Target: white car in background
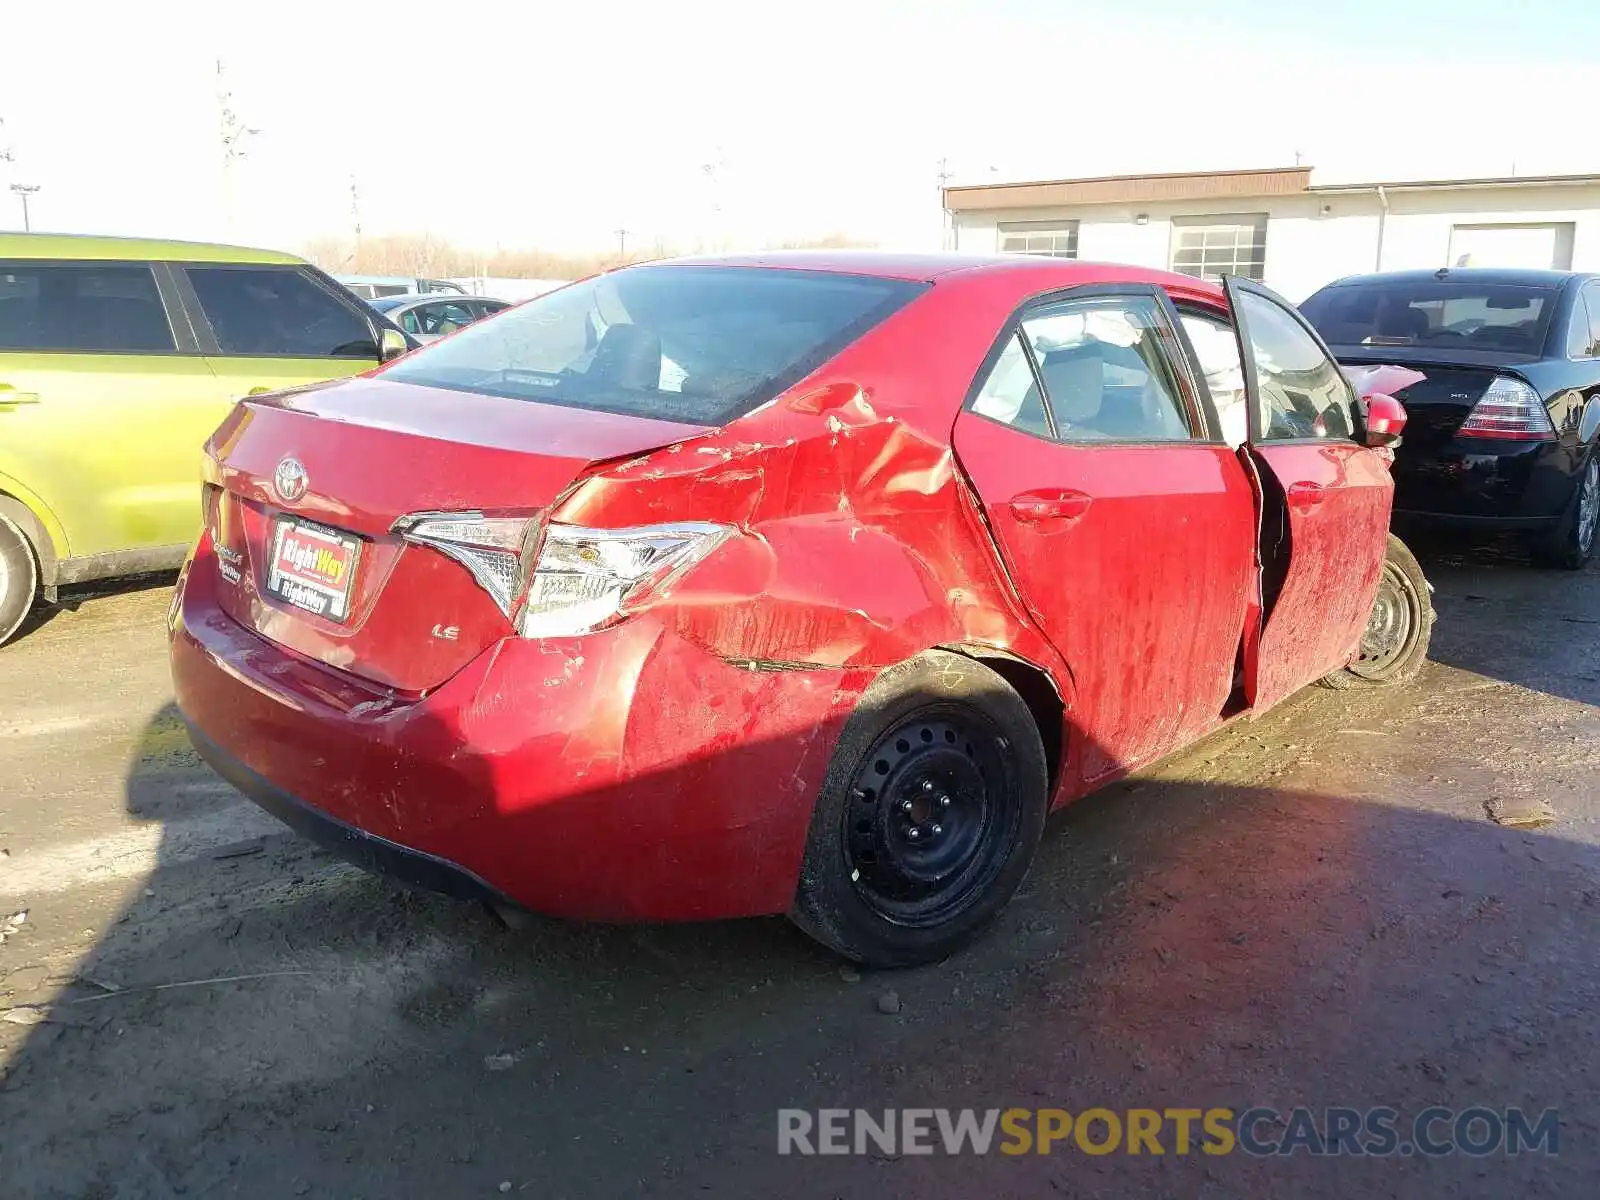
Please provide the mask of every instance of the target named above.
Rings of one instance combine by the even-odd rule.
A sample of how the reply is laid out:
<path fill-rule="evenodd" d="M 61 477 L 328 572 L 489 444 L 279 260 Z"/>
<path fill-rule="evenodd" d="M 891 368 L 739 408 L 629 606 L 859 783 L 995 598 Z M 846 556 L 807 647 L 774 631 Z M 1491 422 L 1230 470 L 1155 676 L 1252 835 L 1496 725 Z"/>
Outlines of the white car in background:
<path fill-rule="evenodd" d="M 368 305 L 422 343 L 428 343 L 511 306 L 508 302 L 492 298 L 446 293 L 384 297 L 367 301 Z"/>

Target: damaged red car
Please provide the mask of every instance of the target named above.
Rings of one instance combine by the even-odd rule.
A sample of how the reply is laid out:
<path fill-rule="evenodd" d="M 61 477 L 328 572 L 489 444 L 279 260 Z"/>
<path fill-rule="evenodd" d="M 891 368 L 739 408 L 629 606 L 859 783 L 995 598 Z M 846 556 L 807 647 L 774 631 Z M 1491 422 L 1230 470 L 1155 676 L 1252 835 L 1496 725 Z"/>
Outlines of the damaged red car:
<path fill-rule="evenodd" d="M 181 577 L 170 618 L 175 695 L 199 751 L 229 782 L 295 828 L 368 867 L 499 909 L 585 919 L 667 921 L 784 913 L 839 954 L 874 965 L 938 959 L 978 931 L 1012 896 L 1037 849 L 1048 811 L 1317 680 L 1362 687 L 1409 679 L 1424 661 L 1432 617 L 1427 583 L 1408 551 L 1389 535 L 1391 450 L 1405 415 L 1388 397 L 1360 397 L 1293 307 L 1257 285 L 1042 258 L 836 254 L 683 260 L 632 267 L 565 287 L 358 379 L 243 400 L 207 445 L 203 531 Z"/>

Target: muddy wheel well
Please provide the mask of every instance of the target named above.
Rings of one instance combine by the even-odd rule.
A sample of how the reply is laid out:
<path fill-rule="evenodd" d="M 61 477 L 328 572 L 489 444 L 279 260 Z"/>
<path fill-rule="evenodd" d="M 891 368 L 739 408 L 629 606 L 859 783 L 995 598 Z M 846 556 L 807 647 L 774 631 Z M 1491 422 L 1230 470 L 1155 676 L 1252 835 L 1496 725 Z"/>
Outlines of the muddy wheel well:
<path fill-rule="evenodd" d="M 1018 693 L 1030 711 L 1040 735 L 1048 766 L 1050 791 L 1053 795 L 1065 763 L 1063 739 L 1065 724 L 1065 708 L 1056 687 L 1046 672 L 1029 662 L 991 647 L 956 644 L 940 648 L 975 659 L 996 672 Z"/>

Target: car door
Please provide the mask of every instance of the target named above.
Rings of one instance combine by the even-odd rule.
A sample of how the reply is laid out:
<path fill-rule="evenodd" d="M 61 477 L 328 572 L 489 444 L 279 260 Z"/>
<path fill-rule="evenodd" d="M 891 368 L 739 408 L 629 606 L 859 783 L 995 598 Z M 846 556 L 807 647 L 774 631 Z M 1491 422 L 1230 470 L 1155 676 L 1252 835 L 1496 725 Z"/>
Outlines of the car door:
<path fill-rule="evenodd" d="M 196 315 L 197 334 L 219 383 L 215 428 L 226 414 L 228 404 L 238 397 L 352 375 L 377 366 L 379 359 L 377 326 L 342 289 L 302 266 L 193 263 L 178 268 L 179 281 Z"/>
<path fill-rule="evenodd" d="M 198 526 L 199 448 L 215 421 L 202 428 L 216 384 L 160 265 L 147 262 L 14 260 L 0 263 L 0 489 L 22 498 L 52 530 L 58 557 L 84 559 L 130 552 L 158 551 L 147 565 L 162 564 L 161 551 L 182 551 Z"/>
<path fill-rule="evenodd" d="M 1228 702 L 1253 573 L 1254 500 L 1248 477 L 1217 431 L 1175 333 L 1175 316 L 1163 292 L 1150 286 L 1076 288 L 1028 305 L 1004 331 L 954 428 L 958 459 L 974 485 L 1018 594 L 1072 672 L 1074 745 L 1068 751 L 1079 791 L 1147 761 L 1217 725 Z"/>
<path fill-rule="evenodd" d="M 1254 709 L 1263 710 L 1353 659 L 1370 615 L 1385 556 L 1393 490 L 1388 453 L 1360 444 L 1360 416 L 1356 394 L 1320 338 L 1289 303 L 1257 283 L 1229 276 L 1224 282 L 1238 337 L 1247 397 L 1248 460 L 1257 469 L 1262 497 L 1257 545 L 1260 585 L 1258 616 L 1246 633 L 1246 695 Z"/>

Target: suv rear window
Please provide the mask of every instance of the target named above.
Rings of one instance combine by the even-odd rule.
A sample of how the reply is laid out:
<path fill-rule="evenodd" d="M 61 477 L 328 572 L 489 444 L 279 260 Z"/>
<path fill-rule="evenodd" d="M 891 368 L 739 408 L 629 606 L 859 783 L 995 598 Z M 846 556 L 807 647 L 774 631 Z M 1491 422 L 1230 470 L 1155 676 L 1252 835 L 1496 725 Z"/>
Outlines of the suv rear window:
<path fill-rule="evenodd" d="M 1536 357 L 1542 353 L 1556 294 L 1554 289 L 1518 284 L 1429 281 L 1338 285 L 1321 290 L 1301 304 L 1301 311 L 1330 345 L 1416 347 L 1514 353 Z"/>
<path fill-rule="evenodd" d="M 794 269 L 727 267 L 644 266 L 608 274 L 552 292 L 396 362 L 384 375 L 399 381 L 695 424 L 721 425 L 782 392 L 917 295 L 926 285 L 897 280 Z"/>
<path fill-rule="evenodd" d="M 175 349 L 173 334 L 151 268 L 141 264 L 46 264 L 16 261 L 0 263 L 0 350 L 59 351 L 101 353 L 172 353 Z"/>

